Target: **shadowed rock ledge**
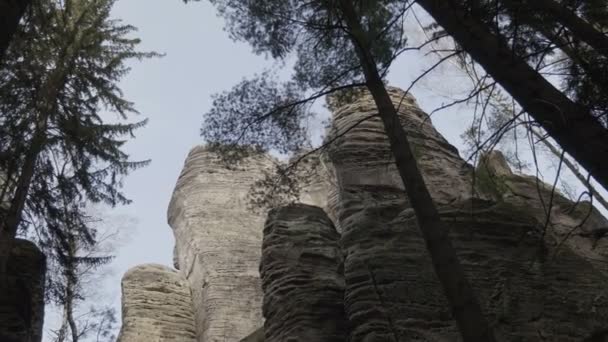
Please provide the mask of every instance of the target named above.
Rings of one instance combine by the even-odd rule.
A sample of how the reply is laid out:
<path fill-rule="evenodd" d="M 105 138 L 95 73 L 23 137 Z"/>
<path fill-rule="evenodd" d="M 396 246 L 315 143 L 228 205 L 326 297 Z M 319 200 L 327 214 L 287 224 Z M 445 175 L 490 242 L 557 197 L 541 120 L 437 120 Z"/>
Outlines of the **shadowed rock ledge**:
<path fill-rule="evenodd" d="M 343 307 L 344 282 L 342 269 L 343 259 L 338 244 L 339 236 L 330 220 L 321 208 L 300 204 L 296 204 L 271 210 L 265 226 L 260 271 L 264 293 L 263 313 L 266 320 L 264 325 L 265 341 L 272 342 L 295 341 L 342 342 L 347 340 L 346 322 Z"/>

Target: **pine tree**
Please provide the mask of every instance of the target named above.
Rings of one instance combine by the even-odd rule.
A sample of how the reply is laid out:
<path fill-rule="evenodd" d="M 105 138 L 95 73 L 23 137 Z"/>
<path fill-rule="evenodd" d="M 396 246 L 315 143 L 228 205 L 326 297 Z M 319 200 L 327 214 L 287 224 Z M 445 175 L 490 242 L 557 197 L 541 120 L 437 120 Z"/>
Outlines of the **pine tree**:
<path fill-rule="evenodd" d="M 86 285 L 100 268 L 109 263 L 113 259 L 103 249 L 98 233 L 97 226 L 101 220 L 88 215 L 82 205 L 75 203 L 67 203 L 67 197 L 58 192 L 59 199 L 53 210 L 48 213 L 42 227 L 37 227 L 40 245 L 46 252 L 49 271 L 47 276 L 46 289 L 47 299 L 62 309 L 62 323 L 56 334 L 55 342 L 77 342 L 97 330 L 102 322 L 91 322 L 89 318 L 83 320 L 82 315 L 112 314 L 107 309 L 99 311 L 94 304 L 86 314 L 79 314 L 81 304 L 86 300 L 90 290 Z M 112 331 L 107 326 L 108 321 L 103 329 Z"/>
<path fill-rule="evenodd" d="M 228 29 L 234 38 L 249 42 L 257 53 L 265 53 L 281 61 L 295 55 L 294 75 L 291 81 L 281 86 L 266 72 L 255 79 L 243 81 L 232 90 L 216 97 L 211 110 L 205 118 L 202 134 L 206 141 L 231 157 L 253 150 L 242 146 L 254 145 L 254 152 L 271 148 L 286 152 L 296 152 L 307 143 L 303 121 L 310 116 L 309 106 L 312 101 L 325 95 L 351 89 L 356 86 L 365 86 L 372 94 L 387 133 L 395 160 L 409 199 L 413 207 L 436 272 L 465 341 L 495 341 L 492 333 L 448 237 L 448 228 L 443 224 L 422 178 L 405 132 L 383 82 L 383 78 L 391 64 L 405 46 L 405 39 L 400 23 L 409 6 L 408 2 L 389 0 L 352 2 L 347 0 L 280 1 L 262 0 L 250 1 L 228 0 L 212 0 L 228 23 Z"/>
<path fill-rule="evenodd" d="M 102 202 L 109 205 L 126 204 L 130 202 L 120 190 L 123 176 L 132 170 L 146 165 L 149 161 L 132 161 L 123 150 L 126 139 L 146 124 L 146 120 L 129 122 L 132 115 L 137 113 L 132 103 L 125 99 L 117 83 L 129 70 L 127 60 L 152 57 L 158 54 L 136 51 L 139 39 L 129 38 L 136 28 L 111 18 L 110 13 L 115 0 L 51 0 L 42 2 L 32 10 L 27 22 L 15 35 L 0 71 L 0 168 L 6 177 L 1 192 L 8 203 L 8 208 L 0 213 L 0 270 L 4 271 L 7 251 L 18 232 L 24 232 L 36 226 L 46 230 L 48 236 L 60 237 L 69 223 L 78 220 L 61 214 L 56 202 L 58 198 L 71 205 Z M 78 233 L 80 237 L 90 235 L 86 224 L 81 224 Z M 117 114 L 115 122 L 108 123 L 105 117 L 108 112 Z M 73 215 L 79 216 L 79 211 L 72 211 Z"/>

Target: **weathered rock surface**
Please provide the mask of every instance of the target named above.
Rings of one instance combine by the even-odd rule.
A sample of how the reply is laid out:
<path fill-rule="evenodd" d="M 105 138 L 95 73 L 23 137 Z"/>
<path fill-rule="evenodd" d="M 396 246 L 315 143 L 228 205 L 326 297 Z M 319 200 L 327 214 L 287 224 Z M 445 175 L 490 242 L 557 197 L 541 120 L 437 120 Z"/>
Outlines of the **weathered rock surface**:
<path fill-rule="evenodd" d="M 296 177 L 300 183 L 299 197 L 297 203 L 306 204 L 322 208 L 327 214 L 332 221 L 336 220 L 338 197 L 338 187 L 336 181 L 335 172 L 325 153 L 319 151 L 311 153 L 301 160 L 295 158 L 298 162 L 297 173 Z M 339 227 L 336 227 L 339 233 Z"/>
<path fill-rule="evenodd" d="M 203 147 L 196 147 L 190 152 L 176 186 L 168 211 L 169 223 L 175 233 L 177 264 L 191 284 L 195 313 L 198 340 L 206 342 L 225 341 L 239 341 L 262 325 L 262 293 L 258 269 L 261 252 L 263 217 L 249 210 L 247 195 L 255 181 L 262 178 L 264 170 L 273 166 L 270 157 L 252 157 L 227 169 L 214 153 Z"/>
<path fill-rule="evenodd" d="M 163 269 L 163 278 L 170 274 L 191 287 L 195 319 L 186 337 L 198 342 L 325 341 L 413 341 L 446 342 L 461 340 L 443 295 L 400 178 L 396 170 L 374 102 L 368 92 L 362 91 L 352 103 L 333 102 L 334 118 L 328 139 L 336 138 L 325 154 L 311 154 L 312 163 L 297 172 L 311 172 L 301 189 L 300 200 L 305 203 L 272 210 L 264 227 L 263 216 L 248 209 L 248 195 L 252 185 L 274 166 L 271 157 L 253 157 L 228 169 L 204 146 L 191 150 L 169 207 L 169 222 L 176 237 L 174 264 L 180 273 Z M 602 340 L 585 338 L 608 328 L 608 292 L 605 288 L 608 277 L 608 221 L 588 203 L 575 204 L 535 178 L 513 173 L 500 153 L 488 153 L 476 169 L 464 162 L 456 150 L 432 126 L 428 116 L 417 107 L 414 99 L 394 87 L 388 90 L 399 111 L 427 186 L 448 228 L 459 258 L 501 342 L 538 341 L 574 342 Z M 141 329 L 126 321 L 122 331 L 144 331 L 146 324 L 158 327 L 148 341 L 173 341 L 171 334 L 161 336 L 158 303 L 167 303 L 167 294 L 137 309 Z M 154 290 L 132 285 L 135 294 Z M 136 303 L 125 294 L 123 303 Z M 258 271 L 259 261 L 265 297 Z"/>
<path fill-rule="evenodd" d="M 540 200 L 530 188 L 525 190 L 527 210 L 515 205 L 516 201 L 498 200 L 496 194 L 488 191 L 473 191 L 472 180 L 473 168 L 465 164 L 456 151 L 433 129 L 412 100 L 405 97 L 401 115 L 405 128 L 412 138 L 415 153 L 429 190 L 450 230 L 450 234 L 462 263 L 501 341 L 579 341 L 592 331 L 602 327 L 608 315 L 606 307 L 608 295 L 601 284 L 607 280 L 601 271 L 577 251 L 563 247 L 559 254 L 554 253 L 559 244 L 552 232 L 543 237 L 537 210 Z M 338 215 L 342 233 L 341 243 L 345 257 L 345 310 L 350 321 L 352 341 L 459 341 L 459 335 L 435 275 L 417 224 L 392 161 L 381 123 L 376 120 L 364 123 L 339 139 L 329 152 L 339 186 Z M 333 135 L 339 134 L 367 116 L 374 114 L 375 107 L 369 95 L 364 95 L 355 102 L 340 108 L 335 112 Z M 503 161 L 494 158 L 492 173 L 511 178 L 511 172 Z M 397 89 L 391 93 L 397 106 L 401 98 Z M 525 176 L 527 186 L 534 184 Z"/>
<path fill-rule="evenodd" d="M 409 276 L 414 276 L 418 272 L 408 275 L 406 265 L 414 269 L 425 266 L 423 262 L 411 257 L 425 252 L 424 245 L 410 245 L 403 226 L 392 225 L 402 211 L 409 207 L 402 182 L 396 169 L 382 123 L 377 115 L 375 103 L 368 92 L 363 91 L 354 102 L 343 105 L 334 111 L 333 124 L 327 140 L 335 139 L 327 154 L 335 173 L 338 192 L 336 210 L 342 233 L 341 243 L 345 257 L 345 309 L 351 325 L 351 337 L 353 341 L 400 341 L 405 337 L 424 338 L 411 331 L 418 321 L 424 322 L 424 317 L 416 318 L 416 306 L 412 307 L 415 298 L 409 297 L 414 289 L 404 287 Z M 472 188 L 469 181 L 472 168 L 464 163 L 453 146 L 446 142 L 433 127 L 428 116 L 417 107 L 415 100 L 398 89 L 391 88 L 389 92 L 399 111 L 401 121 L 410 136 L 416 157 L 430 192 L 437 203 L 447 204 L 470 196 Z M 420 283 L 417 294 L 428 291 L 428 283 Z M 440 299 L 427 297 L 423 300 L 435 302 Z M 428 306 L 434 310 L 439 308 L 439 304 Z M 418 309 L 428 317 L 430 313 Z"/>
<path fill-rule="evenodd" d="M 370 94 L 366 91 L 362 91 L 357 100 L 335 109 L 333 116 L 333 122 L 327 140 L 335 140 L 328 149 L 328 156 L 335 173 L 337 186 L 341 191 L 337 198 L 354 192 L 346 190 L 350 187 L 383 186 L 399 189 L 405 189 L 396 169 L 382 122 L 378 116 L 376 106 Z M 443 204 L 470 197 L 471 191 L 470 179 L 473 169 L 459 157 L 457 149 L 446 141 L 433 127 L 428 115 L 417 106 L 414 98 L 397 88 L 389 88 L 389 94 L 396 106 L 402 123 L 410 138 L 415 157 L 431 194 L 436 203 Z M 338 212 L 343 212 L 345 208 L 338 208 Z"/>
<path fill-rule="evenodd" d="M 180 273 L 167 267 L 153 264 L 135 266 L 122 277 L 122 326 L 119 337 L 117 342 L 155 342 L 159 341 L 192 342 L 197 341 L 195 327 L 193 305 L 189 283 Z"/>
<path fill-rule="evenodd" d="M 338 245 L 339 235 L 325 212 L 320 208 L 302 204 L 295 204 L 271 210 L 265 226 L 260 271 L 264 293 L 263 311 L 265 319 L 265 341 L 272 342 L 294 341 L 339 342 L 347 340 L 346 324 L 343 305 L 344 281 L 342 273 L 343 259 Z"/>
<path fill-rule="evenodd" d="M 0 278 L 0 342 L 40 342 L 42 338 L 42 332 L 44 316 L 44 290 L 46 271 L 46 259 L 37 246 L 28 240 L 17 239 L 14 243 L 11 255 L 8 261 L 8 276 L 7 283 L 3 284 Z"/>
<path fill-rule="evenodd" d="M 583 258 L 593 263 L 595 267 L 608 275 L 608 237 L 604 237 L 608 229 L 608 220 L 586 200 L 577 204 L 566 198 L 557 190 L 552 189 L 552 186 L 539 181 L 535 177 L 513 173 L 507 164 L 503 155 L 497 151 L 493 151 L 481 158 L 476 174 L 476 185 L 480 193 L 484 193 L 491 197 L 494 201 L 506 203 L 514 207 L 518 211 L 534 217 L 552 238 L 563 247 L 567 247 Z"/>

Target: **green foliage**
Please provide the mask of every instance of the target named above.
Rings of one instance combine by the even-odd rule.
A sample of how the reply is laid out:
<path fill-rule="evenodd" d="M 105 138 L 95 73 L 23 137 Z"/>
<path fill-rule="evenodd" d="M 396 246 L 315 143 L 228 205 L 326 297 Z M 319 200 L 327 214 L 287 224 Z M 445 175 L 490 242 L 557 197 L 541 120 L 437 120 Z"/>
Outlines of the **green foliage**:
<path fill-rule="evenodd" d="M 15 182 L 23 172 L 24 160 L 29 151 L 38 151 L 26 208 L 28 216 L 43 218 L 52 216 L 48 213 L 56 210 L 53 204 L 60 193 L 70 200 L 100 202 L 112 205 L 130 203 L 120 190 L 122 177 L 132 170 L 146 165 L 149 161 L 132 161 L 123 150 L 127 137 L 133 137 L 134 131 L 146 125 L 146 120 L 126 122 L 136 112 L 132 103 L 125 99 L 117 84 L 128 71 L 127 60 L 153 57 L 156 53 L 143 53 L 136 50 L 140 39 L 130 38 L 135 29 L 109 17 L 114 0 L 43 1 L 32 12 L 8 52 L 5 62 L 0 69 L 0 156 L 0 166 L 9 181 L 4 184 L 3 193 L 9 194 L 15 190 Z M 118 113 L 115 122 L 110 123 L 108 113 Z"/>
<path fill-rule="evenodd" d="M 147 165 L 149 161 L 134 161 L 124 150 L 124 145 L 136 130 L 145 126 L 146 120 L 133 120 L 136 111 L 132 103 L 125 98 L 117 83 L 129 72 L 128 62 L 158 56 L 158 54 L 138 51 L 139 39 L 133 37 L 135 28 L 110 17 L 115 0 L 50 0 L 36 2 L 14 39 L 0 68 L 0 172 L 5 180 L 0 186 L 0 198 L 6 199 L 11 209 L 0 209 L 1 233 L 9 235 L 17 231 L 36 240 L 48 256 L 50 265 L 47 292 L 50 300 L 62 303 L 78 300 L 83 295 L 78 288 L 79 269 L 94 269 L 110 261 L 111 257 L 94 253 L 98 239 L 95 221 L 83 209 L 90 203 L 100 203 L 113 206 L 131 202 L 121 191 L 123 177 L 133 170 Z"/>
<path fill-rule="evenodd" d="M 201 133 L 206 142 L 216 147 L 223 146 L 223 155 L 229 154 L 226 149 L 236 150 L 245 145 L 254 146 L 257 152 L 275 150 L 287 155 L 310 148 L 309 135 L 305 122 L 313 116 L 311 106 L 316 100 L 339 91 L 346 95 L 349 88 L 365 84 L 357 53 L 343 19 L 343 14 L 338 3 L 321 0 L 311 1 L 269 1 L 211 0 L 225 19 L 232 39 L 249 42 L 256 53 L 272 57 L 293 66 L 293 74 L 288 82 L 278 82 L 274 73 L 265 72 L 250 80 L 245 80 L 231 90 L 215 97 L 212 108 L 205 117 Z M 356 3 L 356 8 L 369 39 L 372 43 L 371 51 L 383 75 L 406 42 L 403 32 L 401 22 L 409 4 L 401 1 L 384 0 L 380 1 L 360 1 Z M 241 152 L 231 155 L 245 156 Z"/>

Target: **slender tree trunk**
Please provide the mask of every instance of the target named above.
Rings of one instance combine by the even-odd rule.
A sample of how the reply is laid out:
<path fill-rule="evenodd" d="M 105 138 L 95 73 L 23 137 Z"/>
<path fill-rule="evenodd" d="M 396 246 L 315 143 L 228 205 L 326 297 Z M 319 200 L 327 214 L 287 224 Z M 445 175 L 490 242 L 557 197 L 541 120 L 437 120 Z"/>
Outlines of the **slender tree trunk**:
<path fill-rule="evenodd" d="M 15 191 L 6 214 L 0 223 L 0 284 L 4 284 L 5 278 L 7 274 L 7 264 L 20 223 L 22 218 L 22 214 L 29 191 L 30 186 L 34 175 L 38 158 L 46 139 L 46 117 L 42 126 L 37 127 L 31 146 L 25 158 L 24 164 L 17 182 Z"/>
<path fill-rule="evenodd" d="M 72 337 L 72 341 L 70 342 L 78 342 L 79 338 L 79 334 L 77 325 L 75 320 L 74 319 L 74 311 L 73 304 L 74 298 L 73 289 L 69 288 L 69 292 L 67 300 L 66 304 L 65 302 L 67 314 L 67 319 L 69 324 Z M 68 285 L 71 286 L 73 285 Z"/>
<path fill-rule="evenodd" d="M 0 0 L 0 63 L 2 63 L 7 49 L 11 41 L 13 36 L 17 30 L 20 21 L 27 8 L 30 4 L 32 0 Z"/>
<path fill-rule="evenodd" d="M 453 0 L 416 0 L 420 5 L 497 81 L 504 87 L 525 110 L 573 157 L 598 180 L 598 182 L 608 189 L 608 130 L 585 108 L 573 102 L 545 79 L 522 59 L 514 55 L 510 48 L 496 36 L 484 25 Z"/>
<path fill-rule="evenodd" d="M 568 167 L 575 176 L 588 190 L 591 195 L 608 211 L 608 202 L 595 188 L 591 183 L 589 179 L 582 174 L 578 166 L 573 163 L 568 157 L 564 157 L 563 160 L 564 164 Z M 563 153 L 558 148 L 551 143 L 537 131 L 535 129 L 531 129 L 532 134 L 538 138 L 553 154 L 559 157 Z"/>
<path fill-rule="evenodd" d="M 360 20 L 350 0 L 341 0 L 342 10 L 367 81 L 367 86 L 373 97 L 384 125 L 398 169 L 409 199 L 415 212 L 420 229 L 433 263 L 434 268 L 447 298 L 464 340 L 468 342 L 477 342 L 496 341 L 492 332 L 472 288 L 459 261 L 448 235 L 448 229 L 441 219 L 425 184 L 412 152 L 406 133 L 401 125 L 397 112 L 380 76 L 364 31 L 360 24 Z"/>
<path fill-rule="evenodd" d="M 12 245 L 22 220 L 23 211 L 29 194 L 30 187 L 36 171 L 36 166 L 40 154 L 43 150 L 47 140 L 47 131 L 49 116 L 56 110 L 58 93 L 65 81 L 66 75 L 66 68 L 61 64 L 65 60 L 61 58 L 58 64 L 62 66 L 55 70 L 50 74 L 47 82 L 42 86 L 41 93 L 39 97 L 39 104 L 36 109 L 38 117 L 33 137 L 28 151 L 26 155 L 16 183 L 15 190 L 10 201 L 10 205 L 5 216 L 1 218 L 0 227 L 0 281 L 4 280 L 6 275 L 8 258 L 12 249 Z"/>
<path fill-rule="evenodd" d="M 54 340 L 53 342 L 65 342 L 66 340 L 67 334 L 67 330 L 69 325 L 67 315 L 67 309 L 68 308 L 64 307 L 61 326 L 57 333 L 57 335 Z"/>

